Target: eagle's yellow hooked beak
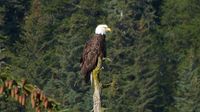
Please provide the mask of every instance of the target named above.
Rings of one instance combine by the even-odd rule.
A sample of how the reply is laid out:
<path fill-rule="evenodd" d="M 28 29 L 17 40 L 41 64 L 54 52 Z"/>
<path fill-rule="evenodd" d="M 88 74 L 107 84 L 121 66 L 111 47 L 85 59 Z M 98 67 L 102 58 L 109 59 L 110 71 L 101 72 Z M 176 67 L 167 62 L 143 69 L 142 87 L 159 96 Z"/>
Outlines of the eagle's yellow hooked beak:
<path fill-rule="evenodd" d="M 106 30 L 107 32 L 111 32 L 112 31 L 111 28 L 107 28 Z"/>

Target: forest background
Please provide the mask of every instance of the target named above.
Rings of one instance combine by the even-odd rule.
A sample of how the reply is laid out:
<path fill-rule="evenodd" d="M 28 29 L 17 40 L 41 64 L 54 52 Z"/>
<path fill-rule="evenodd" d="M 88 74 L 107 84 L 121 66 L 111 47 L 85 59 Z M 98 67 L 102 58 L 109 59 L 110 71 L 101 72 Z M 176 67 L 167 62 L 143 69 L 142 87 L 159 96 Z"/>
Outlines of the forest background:
<path fill-rule="evenodd" d="M 30 83 L 36 85 L 45 92 L 45 94 L 61 103 L 60 110 L 66 110 L 66 112 L 87 112 L 92 110 L 92 90 L 90 85 L 85 85 L 80 74 L 79 62 L 85 42 L 90 39 L 94 32 L 95 27 L 99 24 L 106 23 L 113 31 L 107 35 L 107 56 L 113 61 L 104 63 L 104 68 L 100 76 L 102 84 L 112 84 L 102 90 L 102 105 L 106 112 L 200 112 L 200 26 L 200 0 L 0 0 L 0 75 L 5 74 L 12 77 L 17 80 L 24 78 Z M 0 95 L 0 112 L 34 112 L 30 103 L 23 107 L 13 100 L 5 95 Z"/>

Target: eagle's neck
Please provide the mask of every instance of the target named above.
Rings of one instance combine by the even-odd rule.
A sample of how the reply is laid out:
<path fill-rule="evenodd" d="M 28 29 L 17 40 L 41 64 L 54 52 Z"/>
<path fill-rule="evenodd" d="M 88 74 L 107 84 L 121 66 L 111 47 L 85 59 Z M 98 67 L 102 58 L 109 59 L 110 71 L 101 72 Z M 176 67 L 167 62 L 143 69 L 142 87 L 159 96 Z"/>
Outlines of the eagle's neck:
<path fill-rule="evenodd" d="M 98 37 L 101 38 L 105 38 L 107 36 L 104 34 L 94 34 Z"/>

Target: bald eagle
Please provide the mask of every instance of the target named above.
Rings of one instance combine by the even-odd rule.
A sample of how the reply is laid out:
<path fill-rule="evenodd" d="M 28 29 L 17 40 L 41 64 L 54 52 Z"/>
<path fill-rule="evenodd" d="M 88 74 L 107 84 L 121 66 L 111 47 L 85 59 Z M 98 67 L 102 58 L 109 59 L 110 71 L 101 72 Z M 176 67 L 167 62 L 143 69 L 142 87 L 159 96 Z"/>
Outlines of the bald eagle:
<path fill-rule="evenodd" d="M 108 26 L 104 24 L 101 24 L 97 26 L 95 30 L 95 33 L 91 39 L 85 44 L 82 55 L 80 61 L 81 74 L 84 76 L 86 84 L 87 83 L 88 83 L 91 78 L 91 82 L 92 80 L 92 74 L 91 74 L 93 70 L 94 70 L 97 65 L 98 58 L 99 56 L 102 60 L 105 56 L 106 58 L 106 45 L 105 40 L 106 36 L 106 32 L 110 32 L 111 30 Z"/>

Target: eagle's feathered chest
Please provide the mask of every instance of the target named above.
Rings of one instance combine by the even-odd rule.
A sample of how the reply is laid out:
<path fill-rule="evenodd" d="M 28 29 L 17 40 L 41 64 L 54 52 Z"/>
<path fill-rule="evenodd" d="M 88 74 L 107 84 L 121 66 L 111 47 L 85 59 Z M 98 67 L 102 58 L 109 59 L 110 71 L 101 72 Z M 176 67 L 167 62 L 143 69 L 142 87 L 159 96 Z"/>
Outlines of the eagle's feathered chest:
<path fill-rule="evenodd" d="M 87 44 L 90 45 L 88 47 L 89 49 L 88 50 L 92 52 L 92 51 L 97 53 L 97 55 L 99 55 L 106 56 L 104 55 L 105 43 L 105 36 L 99 35 L 101 36 L 98 35 L 96 36 L 94 36 L 90 41 L 89 40 Z"/>

